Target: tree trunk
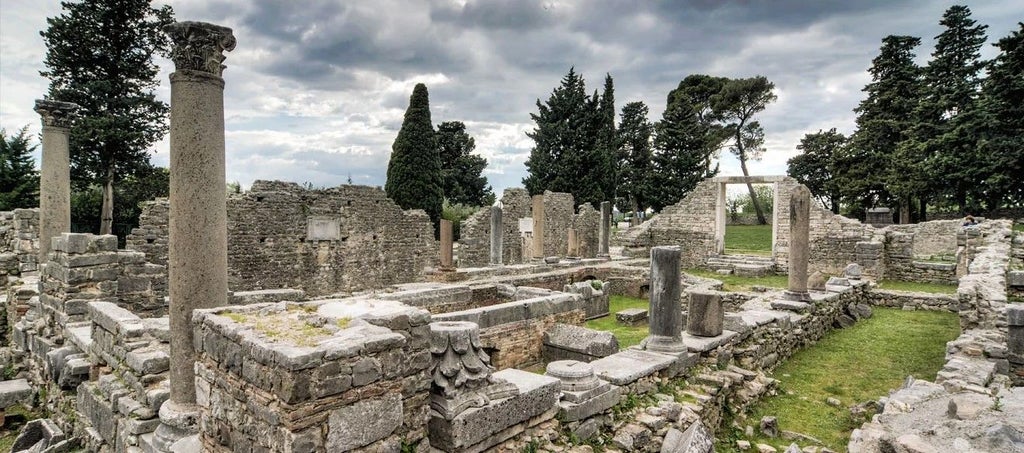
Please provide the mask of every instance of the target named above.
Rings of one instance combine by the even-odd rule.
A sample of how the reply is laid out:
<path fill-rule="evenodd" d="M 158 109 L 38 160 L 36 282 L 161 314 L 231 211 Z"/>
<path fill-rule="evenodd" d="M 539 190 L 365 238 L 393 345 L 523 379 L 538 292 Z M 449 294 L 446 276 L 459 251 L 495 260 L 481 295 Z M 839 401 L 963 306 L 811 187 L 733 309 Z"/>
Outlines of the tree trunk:
<path fill-rule="evenodd" d="M 751 183 L 748 180 L 747 185 L 751 200 L 756 212 L 759 225 L 766 225 L 767 222 L 757 197 Z M 748 171 L 745 163 L 745 159 L 741 154 L 740 159 L 741 168 L 745 177 L 749 177 Z"/>
<path fill-rule="evenodd" d="M 927 219 L 926 212 L 927 204 L 927 200 L 922 196 L 919 200 L 919 217 L 918 222 L 925 222 Z"/>
<path fill-rule="evenodd" d="M 830 198 L 830 209 L 832 213 L 836 214 L 840 214 L 840 203 L 838 195 Z"/>
<path fill-rule="evenodd" d="M 101 213 L 100 235 L 112 234 L 113 206 L 113 179 L 114 175 L 113 166 L 107 168 L 107 173 L 103 191 L 103 197 Z"/>
<path fill-rule="evenodd" d="M 899 224 L 907 224 L 911 223 L 910 218 L 910 203 L 911 201 L 909 196 L 901 197 L 899 209 L 900 210 L 899 215 L 900 217 Z"/>

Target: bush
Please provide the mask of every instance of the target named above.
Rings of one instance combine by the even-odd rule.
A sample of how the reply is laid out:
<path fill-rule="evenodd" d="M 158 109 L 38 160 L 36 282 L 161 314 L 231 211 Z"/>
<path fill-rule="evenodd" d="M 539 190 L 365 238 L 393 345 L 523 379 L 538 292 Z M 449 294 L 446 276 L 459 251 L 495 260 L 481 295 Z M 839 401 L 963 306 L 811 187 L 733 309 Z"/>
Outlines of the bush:
<path fill-rule="evenodd" d="M 453 240 L 458 241 L 461 236 L 461 230 L 460 226 L 463 221 L 482 208 L 478 206 L 469 206 L 459 203 L 451 204 L 448 199 L 444 199 L 442 207 L 442 211 L 441 218 L 453 222 Z"/>

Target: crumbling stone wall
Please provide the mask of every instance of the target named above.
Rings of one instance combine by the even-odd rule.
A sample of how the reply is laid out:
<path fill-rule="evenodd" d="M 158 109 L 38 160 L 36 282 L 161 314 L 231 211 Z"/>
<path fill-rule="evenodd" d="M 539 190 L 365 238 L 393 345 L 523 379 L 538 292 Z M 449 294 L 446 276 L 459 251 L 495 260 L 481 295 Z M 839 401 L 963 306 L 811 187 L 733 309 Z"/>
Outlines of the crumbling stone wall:
<path fill-rule="evenodd" d="M 167 265 L 168 257 L 169 225 L 169 202 L 167 198 L 157 198 L 156 200 L 144 202 L 140 214 L 138 227 L 132 229 L 126 240 L 126 248 L 145 253 L 148 261 L 155 264 Z"/>
<path fill-rule="evenodd" d="M 7 286 L 7 278 L 38 270 L 37 256 L 39 247 L 39 215 L 38 208 L 18 209 L 0 212 L 0 288 Z"/>
<path fill-rule="evenodd" d="M 346 185 L 327 189 L 307 190 L 297 184 L 277 181 L 256 181 L 249 192 L 227 198 L 229 283 L 232 290 L 246 290 L 288 288 L 302 289 L 309 295 L 323 295 L 346 291 L 379 288 L 392 284 L 420 280 L 424 267 L 435 264 L 438 250 L 429 218 L 422 210 L 403 211 L 377 187 Z M 157 261 L 166 257 L 166 201 L 158 201 L 148 205 L 127 247 L 143 251 Z"/>
<path fill-rule="evenodd" d="M 568 249 L 568 229 L 572 227 L 575 214 L 574 201 L 571 194 L 545 191 L 543 195 L 544 209 L 544 256 L 566 256 Z"/>
<path fill-rule="evenodd" d="M 681 267 L 695 267 L 703 264 L 707 257 L 716 253 L 715 235 L 717 184 L 710 179 L 702 182 L 678 203 L 664 208 L 660 214 L 637 228 L 630 228 L 635 231 L 636 242 L 631 247 L 639 246 L 644 250 L 638 256 L 648 254 L 651 247 L 662 245 L 681 245 Z"/>
<path fill-rule="evenodd" d="M 573 228 L 575 228 L 579 245 L 579 257 L 592 258 L 597 256 L 599 244 L 600 216 L 600 212 L 587 202 L 577 207 L 577 213 L 574 217 L 573 222 Z"/>

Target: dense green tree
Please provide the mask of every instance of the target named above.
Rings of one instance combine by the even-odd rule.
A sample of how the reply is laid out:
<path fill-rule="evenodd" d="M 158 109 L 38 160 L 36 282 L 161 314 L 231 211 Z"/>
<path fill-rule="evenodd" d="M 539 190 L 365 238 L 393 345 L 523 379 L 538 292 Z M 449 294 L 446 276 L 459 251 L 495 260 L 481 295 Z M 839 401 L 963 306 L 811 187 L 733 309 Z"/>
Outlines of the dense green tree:
<path fill-rule="evenodd" d="M 465 124 L 459 121 L 440 123 L 437 128 L 437 139 L 441 162 L 443 197 L 453 204 L 461 204 L 471 206 L 489 206 L 494 203 L 495 196 L 491 187 L 487 183 L 487 178 L 481 175 L 487 164 L 487 159 L 472 153 L 475 148 L 475 139 L 466 132 Z"/>
<path fill-rule="evenodd" d="M 142 203 L 161 197 L 169 197 L 170 171 L 165 167 L 146 166 L 123 179 L 115 188 L 115 196 L 119 201 L 119 209 L 115 211 L 113 220 L 112 233 L 117 235 L 122 244 L 126 236 L 133 228 L 137 227 Z M 98 233 L 100 208 L 103 196 L 103 188 L 97 184 L 74 189 L 71 195 L 71 208 L 74 231 Z"/>
<path fill-rule="evenodd" d="M 546 190 L 572 193 L 576 203 L 590 203 L 595 206 L 608 199 L 604 192 L 609 185 L 602 179 L 610 175 L 606 168 L 607 158 L 598 147 L 600 95 L 587 95 L 583 78 L 572 67 L 546 102 L 536 101 L 538 112 L 530 114 L 537 126 L 526 134 L 536 142 L 526 163 L 528 176 L 523 179 L 523 184 L 531 195 L 541 194 Z"/>
<path fill-rule="evenodd" d="M 843 200 L 855 210 L 861 210 L 890 202 L 893 198 L 890 184 L 896 168 L 904 168 L 917 164 L 918 169 L 903 175 L 908 183 L 908 189 L 903 191 L 906 208 L 910 195 L 915 192 L 909 183 L 918 180 L 916 175 L 920 173 L 919 154 L 906 151 L 900 152 L 902 164 L 896 164 L 899 144 L 907 138 L 914 121 L 914 113 L 920 88 L 920 69 L 914 62 L 914 50 L 920 43 L 920 37 L 890 35 L 884 38 L 878 55 L 873 60 L 869 71 L 873 80 L 863 88 L 866 98 L 855 108 L 857 129 L 850 138 L 850 145 L 837 156 L 834 175 L 842 192 Z"/>
<path fill-rule="evenodd" d="M 619 152 L 618 137 L 616 131 L 615 119 L 616 113 L 614 97 L 614 87 L 613 80 L 610 74 L 606 74 L 604 88 L 599 100 L 596 114 L 597 128 L 596 158 L 598 167 L 594 169 L 594 176 L 598 178 L 602 185 L 601 190 L 603 197 L 602 201 L 613 201 L 616 197 L 619 180 L 618 156 Z"/>
<path fill-rule="evenodd" d="M 759 160 L 763 154 L 764 131 L 759 122 L 754 120 L 754 116 L 765 109 L 767 105 L 778 98 L 774 93 L 774 84 L 762 75 L 750 78 L 729 80 L 713 98 L 713 109 L 721 114 L 731 138 L 730 151 L 738 157 L 744 176 L 750 176 L 746 165 L 749 160 Z M 766 224 L 767 221 L 752 187 L 748 182 L 747 186 L 760 224 Z"/>
<path fill-rule="evenodd" d="M 388 196 L 404 209 L 424 209 L 434 224 L 436 236 L 442 211 L 443 197 L 443 178 L 437 138 L 431 119 L 427 87 L 420 83 L 415 86 L 400 130 L 393 144 L 387 171 L 385 190 Z"/>
<path fill-rule="evenodd" d="M 980 58 L 980 49 L 986 40 L 985 31 L 987 26 L 977 24 L 971 17 L 970 9 L 963 5 L 955 5 L 946 10 L 940 22 L 946 29 L 937 36 L 932 59 L 924 69 L 922 89 L 915 113 L 916 124 L 909 138 L 901 147 L 922 156 L 927 165 L 925 178 L 929 183 L 927 189 L 943 197 L 942 204 L 955 205 L 962 212 L 977 209 L 970 197 L 978 187 L 976 182 L 985 178 L 978 163 L 984 159 L 977 152 L 983 112 L 978 107 L 978 96 L 981 86 L 981 72 L 986 63 Z"/>
<path fill-rule="evenodd" d="M 653 166 L 652 157 L 652 141 L 653 126 L 648 118 L 649 109 L 642 101 L 629 102 L 622 108 L 618 130 L 619 156 L 618 167 L 617 204 L 635 213 L 644 211 L 651 206 Z"/>
<path fill-rule="evenodd" d="M 39 179 L 31 154 L 37 148 L 34 144 L 30 146 L 26 127 L 21 128 L 16 134 L 8 135 L 5 129 L 0 129 L 0 211 L 8 211 L 18 208 L 29 208 L 38 206 L 39 201 L 38 196 Z"/>
<path fill-rule="evenodd" d="M 652 181 L 653 188 L 652 205 L 657 211 L 663 207 L 677 202 L 703 180 L 717 174 L 718 166 L 712 164 L 724 141 L 727 137 L 727 132 L 723 126 L 721 113 L 714 108 L 713 100 L 730 79 L 697 74 L 688 76 L 681 81 L 677 88 L 669 93 L 661 120 L 655 126 L 655 131 L 653 164 L 655 171 Z"/>
<path fill-rule="evenodd" d="M 788 160 L 787 174 L 806 186 L 819 201 L 834 213 L 839 214 L 841 196 L 840 187 L 835 177 L 837 157 L 841 154 L 848 141 L 847 137 L 832 128 L 828 131 L 820 130 L 816 133 L 806 134 L 796 148 L 802 152 Z"/>
<path fill-rule="evenodd" d="M 152 8 L 149 0 L 83 0 L 79 2 L 62 2 L 63 14 L 47 19 L 48 27 L 41 34 L 46 45 L 45 70 L 40 74 L 50 80 L 49 99 L 78 103 L 80 116 L 71 132 L 71 161 L 73 182 L 79 187 L 98 185 L 104 187 L 100 231 L 109 234 L 113 218 L 114 184 L 149 167 L 148 149 L 163 137 L 167 130 L 167 105 L 156 98 L 154 91 L 158 84 L 156 78 L 159 69 L 153 61 L 156 55 L 166 56 L 169 49 L 169 40 L 161 28 L 173 21 L 171 7 Z"/>
<path fill-rule="evenodd" d="M 988 76 L 982 87 L 982 104 L 985 118 L 982 141 L 979 146 L 979 154 L 985 157 L 978 162 L 987 177 L 979 182 L 988 210 L 994 210 L 1008 202 L 1019 207 L 1024 205 L 1024 23 L 1018 23 L 1018 29 L 994 44 L 1000 49 L 1000 53 L 991 63 Z"/>

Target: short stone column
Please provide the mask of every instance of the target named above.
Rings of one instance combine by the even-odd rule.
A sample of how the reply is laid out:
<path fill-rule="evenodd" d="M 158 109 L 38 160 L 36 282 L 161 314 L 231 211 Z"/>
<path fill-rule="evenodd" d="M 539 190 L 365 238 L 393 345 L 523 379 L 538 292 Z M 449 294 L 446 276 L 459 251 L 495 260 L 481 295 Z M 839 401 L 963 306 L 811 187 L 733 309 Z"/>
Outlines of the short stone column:
<path fill-rule="evenodd" d="M 51 239 L 71 230 L 70 199 L 70 168 L 69 145 L 70 128 L 75 118 L 78 105 L 73 103 L 47 100 L 36 100 L 34 110 L 42 117 L 42 152 L 39 195 L 40 211 L 40 224 L 38 258 L 38 264 L 46 263 L 51 247 Z"/>
<path fill-rule="evenodd" d="M 810 225 L 810 192 L 804 185 L 798 185 L 791 191 L 790 206 L 789 270 L 788 275 L 788 290 L 784 293 L 787 300 L 802 301 L 810 301 L 808 289 L 809 235 Z"/>
<path fill-rule="evenodd" d="M 567 257 L 572 258 L 579 258 L 579 243 L 578 236 L 577 232 L 575 228 L 569 228 L 567 231 Z"/>
<path fill-rule="evenodd" d="M 612 221 L 612 206 L 610 201 L 603 201 L 601 205 L 599 233 L 598 257 L 610 257 L 610 233 Z"/>
<path fill-rule="evenodd" d="M 498 206 L 491 206 L 490 229 L 490 255 L 489 264 L 493 266 L 499 266 L 503 264 L 503 233 L 504 231 L 502 215 L 502 207 Z"/>
<path fill-rule="evenodd" d="M 546 375 L 559 379 L 561 393 L 558 405 L 559 413 L 558 419 L 564 423 L 572 422 L 589 418 L 606 410 L 618 403 L 620 394 L 619 388 L 597 378 L 592 367 L 589 363 L 572 360 L 551 361 L 546 367 Z"/>
<path fill-rule="evenodd" d="M 690 292 L 689 297 L 688 312 L 687 316 L 686 329 L 687 333 L 691 335 L 705 337 L 714 337 L 722 334 L 724 325 L 724 312 L 721 298 L 718 294 L 699 292 Z"/>
<path fill-rule="evenodd" d="M 453 259 L 453 225 L 450 220 L 442 219 L 440 221 L 440 270 L 445 271 L 452 271 L 455 269 Z"/>
<path fill-rule="evenodd" d="M 686 351 L 686 347 L 683 343 L 681 337 L 683 328 L 680 298 L 681 294 L 680 273 L 680 260 L 681 252 L 679 246 L 663 246 L 651 248 L 651 271 L 649 325 L 650 335 L 642 341 L 641 346 L 645 349 L 657 352 L 680 353 Z"/>
<path fill-rule="evenodd" d="M 543 195 L 536 195 L 532 197 L 532 215 L 533 221 L 532 252 L 534 260 L 541 260 L 545 257 L 544 242 L 545 214 L 544 209 L 544 200 Z"/>
<path fill-rule="evenodd" d="M 171 56 L 177 70 L 171 76 L 170 168 L 171 176 L 168 269 L 169 279 L 171 348 L 170 361 L 170 400 L 159 409 L 162 424 L 155 434 L 155 447 L 168 452 L 176 440 L 195 433 L 198 414 L 196 404 L 192 315 L 194 309 L 223 306 L 227 304 L 227 249 L 224 111 L 223 52 L 233 50 L 236 42 L 231 28 L 200 22 L 177 22 L 164 27 L 173 44 Z"/>

